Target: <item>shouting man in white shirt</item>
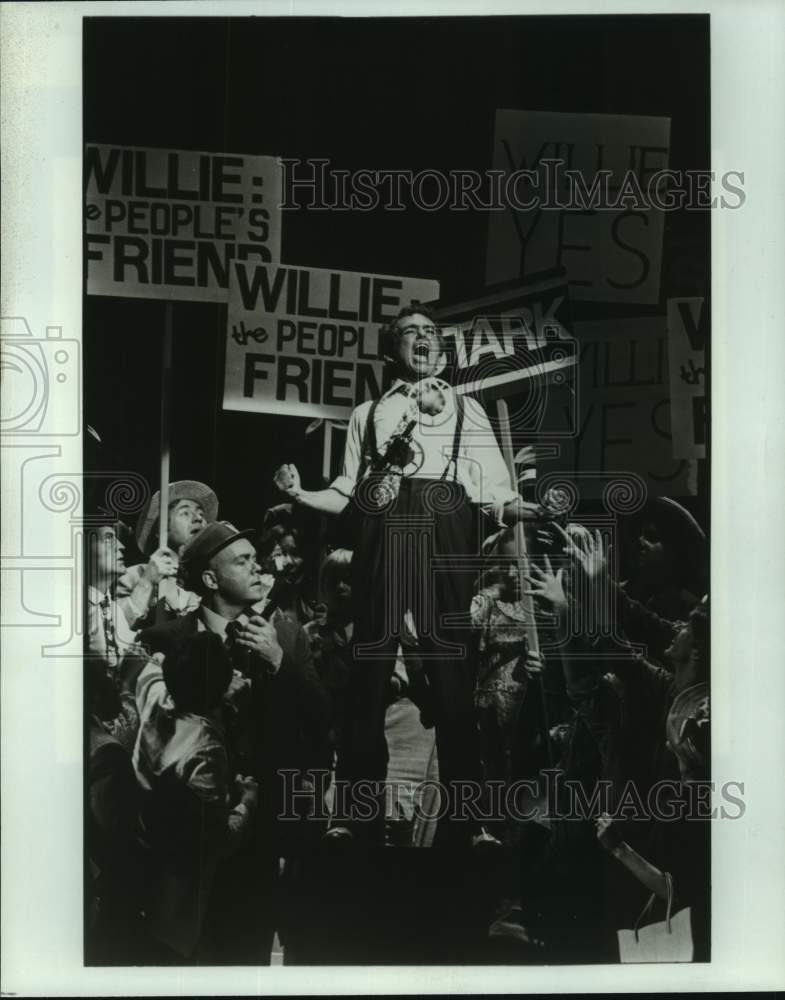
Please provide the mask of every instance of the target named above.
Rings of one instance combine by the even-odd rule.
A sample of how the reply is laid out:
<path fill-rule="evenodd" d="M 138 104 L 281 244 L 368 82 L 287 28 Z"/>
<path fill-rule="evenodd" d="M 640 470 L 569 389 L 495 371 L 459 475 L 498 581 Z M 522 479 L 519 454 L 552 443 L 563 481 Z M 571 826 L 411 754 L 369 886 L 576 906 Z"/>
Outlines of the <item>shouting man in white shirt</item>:
<path fill-rule="evenodd" d="M 360 404 L 353 412 L 348 431 L 342 474 L 325 491 L 303 491 L 296 468 L 287 464 L 277 471 L 274 482 L 294 503 L 321 513 L 340 514 L 351 500 L 357 512 L 353 564 L 354 665 L 344 746 L 339 753 L 337 776 L 359 791 L 358 782 L 369 782 L 377 802 L 381 801 L 388 759 L 384 728 L 388 681 L 393 670 L 402 623 L 407 610 L 412 612 L 434 705 L 440 776 L 448 795 L 441 812 L 450 822 L 439 822 L 440 842 L 483 842 L 478 818 L 461 814 L 459 783 L 480 783 L 481 771 L 473 704 L 474 660 L 471 651 L 469 611 L 476 572 L 468 559 L 478 553 L 477 512 L 482 511 L 500 525 L 540 516 L 540 509 L 524 503 L 511 484 L 509 474 L 482 405 L 456 394 L 436 374 L 444 353 L 439 326 L 424 307 L 406 307 L 382 333 L 382 349 L 395 380 L 381 399 Z M 351 824 L 351 832 L 383 833 L 382 807 L 375 823 Z"/>

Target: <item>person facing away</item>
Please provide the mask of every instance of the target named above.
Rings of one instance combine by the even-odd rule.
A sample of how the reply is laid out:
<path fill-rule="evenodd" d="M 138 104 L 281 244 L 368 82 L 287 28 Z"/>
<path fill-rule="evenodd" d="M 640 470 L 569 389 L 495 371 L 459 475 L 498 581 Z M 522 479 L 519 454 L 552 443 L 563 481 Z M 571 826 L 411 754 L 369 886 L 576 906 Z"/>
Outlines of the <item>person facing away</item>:
<path fill-rule="evenodd" d="M 178 955 L 191 957 L 199 943 L 214 881 L 222 859 L 236 850 L 248 835 L 258 800 L 257 783 L 250 778 L 231 774 L 226 744 L 222 699 L 232 679 L 231 660 L 220 638 L 211 632 L 196 632 L 168 657 L 155 656 L 138 676 L 136 693 L 141 723 L 132 762 L 141 791 L 140 822 L 143 838 L 151 850 L 156 871 L 148 911 L 152 935 Z"/>

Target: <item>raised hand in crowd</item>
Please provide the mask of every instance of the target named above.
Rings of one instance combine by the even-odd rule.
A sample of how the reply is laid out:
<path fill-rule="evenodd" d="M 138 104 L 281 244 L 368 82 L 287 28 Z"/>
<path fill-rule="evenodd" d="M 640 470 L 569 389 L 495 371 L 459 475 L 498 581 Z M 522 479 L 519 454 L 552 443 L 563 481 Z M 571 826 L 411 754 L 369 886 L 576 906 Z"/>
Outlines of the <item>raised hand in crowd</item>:
<path fill-rule="evenodd" d="M 301 487 L 301 482 L 299 472 L 296 466 L 290 463 L 285 463 L 278 468 L 275 473 L 273 479 L 276 486 L 280 491 L 294 499 L 300 491 Z"/>
<path fill-rule="evenodd" d="M 162 590 L 157 592 L 156 588 L 163 584 L 171 591 L 175 591 L 179 562 L 176 552 L 167 547 L 162 547 L 153 552 L 147 563 L 132 567 L 123 573 L 116 584 L 114 593 L 119 606 L 132 629 L 139 629 L 152 604 L 157 597 L 163 596 Z"/>
<path fill-rule="evenodd" d="M 571 594 L 583 617 L 582 630 L 586 638 L 592 639 L 607 629 L 614 614 L 610 597 L 609 558 L 613 547 L 607 546 L 599 529 L 592 532 L 577 524 L 568 526 L 567 531 L 558 525 L 554 525 L 564 542 L 564 551 L 570 558 L 572 564 L 571 581 Z"/>
<path fill-rule="evenodd" d="M 548 604 L 551 611 L 560 617 L 566 615 L 568 608 L 568 602 L 563 583 L 564 569 L 560 568 L 554 573 L 549 557 L 544 555 L 545 570 L 533 563 L 530 564 L 530 573 L 525 575 L 525 579 L 530 583 L 531 589 L 524 591 L 525 595 L 534 597 Z"/>
<path fill-rule="evenodd" d="M 145 575 L 152 584 L 158 584 L 162 579 L 175 578 L 178 572 L 178 559 L 175 553 L 171 549 L 164 547 L 157 550 L 151 555 L 145 568 Z"/>
<path fill-rule="evenodd" d="M 569 532 L 558 524 L 554 522 L 554 526 L 561 536 L 565 544 L 564 552 L 572 557 L 574 565 L 588 581 L 600 580 L 607 573 L 612 546 L 606 550 L 601 531 L 597 529 L 592 533 L 586 530 L 574 530 Z"/>
<path fill-rule="evenodd" d="M 302 488 L 299 472 L 293 464 L 285 463 L 276 470 L 273 479 L 275 486 L 294 503 L 322 514 L 337 515 L 343 511 L 348 503 L 348 497 L 341 494 L 338 490 L 330 488 L 314 491 L 307 491 Z"/>

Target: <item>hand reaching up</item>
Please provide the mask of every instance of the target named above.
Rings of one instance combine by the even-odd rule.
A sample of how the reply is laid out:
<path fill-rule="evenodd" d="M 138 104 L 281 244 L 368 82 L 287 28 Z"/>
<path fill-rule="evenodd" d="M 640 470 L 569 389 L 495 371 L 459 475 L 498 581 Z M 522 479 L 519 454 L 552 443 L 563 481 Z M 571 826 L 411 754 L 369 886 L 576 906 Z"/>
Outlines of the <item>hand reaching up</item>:
<path fill-rule="evenodd" d="M 147 577 L 151 583 L 156 584 L 165 579 L 177 577 L 178 567 L 178 559 L 175 553 L 171 549 L 164 547 L 156 550 L 149 558 L 145 571 Z"/>
<path fill-rule="evenodd" d="M 575 565 L 582 573 L 588 581 L 594 581 L 602 578 L 607 572 L 612 547 L 605 548 L 605 544 L 600 530 L 596 529 L 594 533 L 586 532 L 570 534 L 558 524 L 553 525 L 560 534 L 565 544 L 564 552 L 571 556 Z"/>
<path fill-rule="evenodd" d="M 545 602 L 555 614 L 562 615 L 567 612 L 568 602 L 564 589 L 563 582 L 564 569 L 560 568 L 554 573 L 549 557 L 544 556 L 545 570 L 533 563 L 530 564 L 530 573 L 523 577 L 531 584 L 531 589 L 524 591 L 525 595 L 534 597 Z"/>

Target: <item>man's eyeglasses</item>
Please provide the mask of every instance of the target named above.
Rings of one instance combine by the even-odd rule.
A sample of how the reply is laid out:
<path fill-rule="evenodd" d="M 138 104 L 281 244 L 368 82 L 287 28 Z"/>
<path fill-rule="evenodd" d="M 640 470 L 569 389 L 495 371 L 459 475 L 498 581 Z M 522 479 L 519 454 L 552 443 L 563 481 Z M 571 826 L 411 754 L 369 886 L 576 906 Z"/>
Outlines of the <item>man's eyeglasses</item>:
<path fill-rule="evenodd" d="M 419 326 L 408 326 L 406 327 L 400 328 L 396 331 L 400 337 L 407 334 L 415 334 L 420 333 L 438 336 L 440 333 L 440 329 L 435 326 L 417 327 Z"/>

